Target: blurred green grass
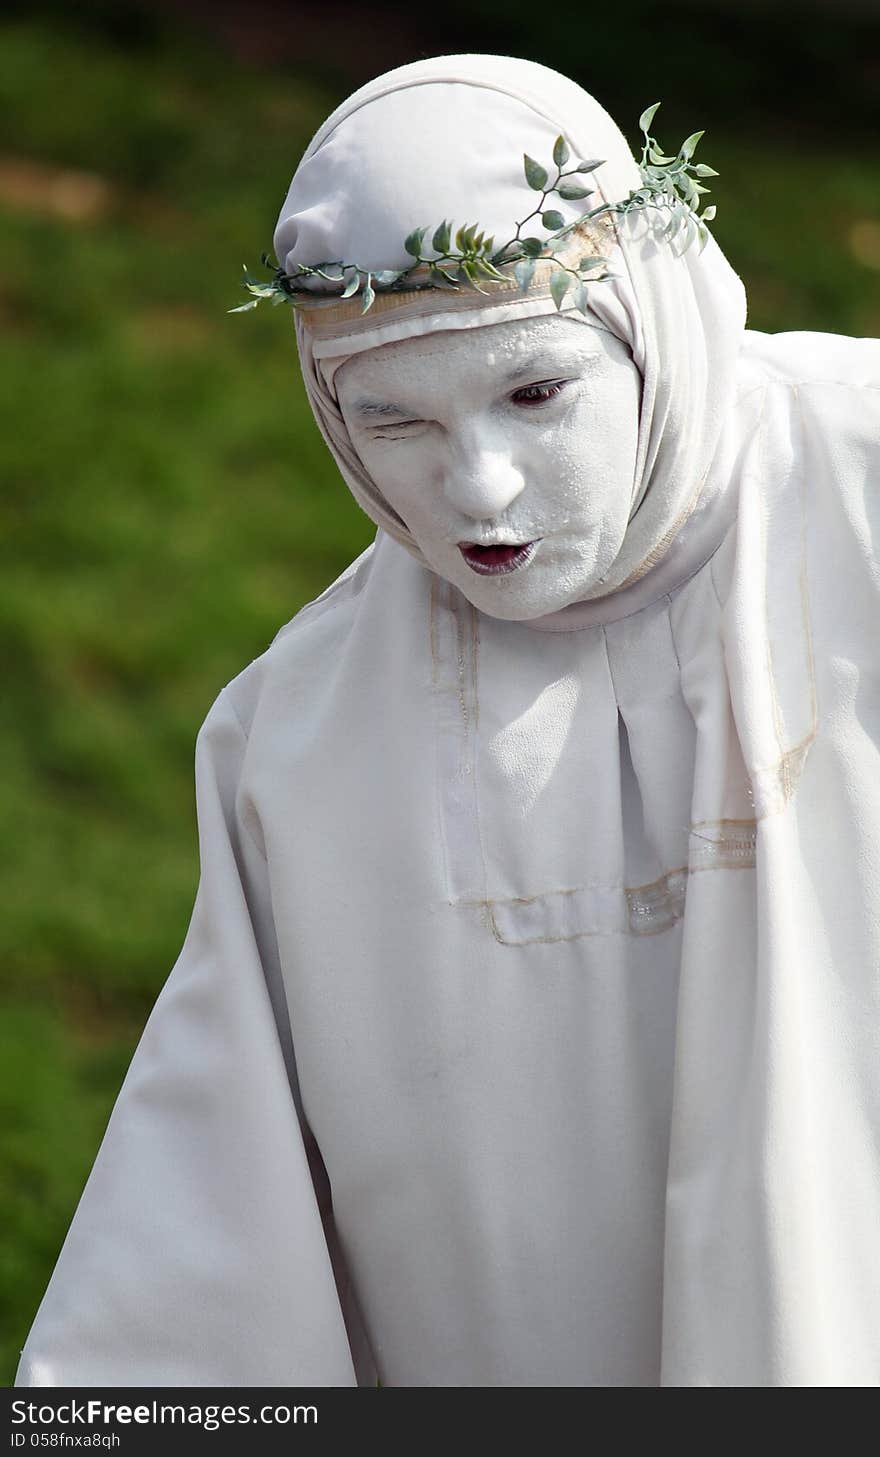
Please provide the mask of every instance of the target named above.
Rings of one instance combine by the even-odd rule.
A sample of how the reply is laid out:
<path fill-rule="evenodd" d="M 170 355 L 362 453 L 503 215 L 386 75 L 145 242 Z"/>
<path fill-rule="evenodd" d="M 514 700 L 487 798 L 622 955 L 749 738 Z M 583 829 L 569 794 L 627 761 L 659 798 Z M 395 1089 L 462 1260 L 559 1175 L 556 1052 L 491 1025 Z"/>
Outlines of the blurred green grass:
<path fill-rule="evenodd" d="M 349 498 L 312 420 L 298 374 L 291 317 L 268 307 L 239 316 L 241 262 L 256 270 L 299 155 L 313 130 L 339 99 L 290 69 L 256 69 L 186 37 L 145 53 L 66 26 L 57 14 L 51 22 L 20 18 L 0 31 L 0 213 L 0 290 L 3 485 L 0 500 L 0 630 L 6 687 L 0 704 L 3 916 L 0 920 L 0 972 L 4 997 L 0 1221 L 8 1232 L 0 1249 L 0 1378 L 11 1383 L 23 1338 L 45 1287 L 140 1029 L 183 941 L 198 877 L 192 775 L 195 734 L 217 691 L 372 540 L 374 527 Z M 862 155 L 784 149 L 731 127 L 707 134 L 701 149 L 719 172 L 715 234 L 748 287 L 751 327 L 880 335 L 879 170 L 875 139 Z M 634 147 L 636 117 L 618 116 Z"/>

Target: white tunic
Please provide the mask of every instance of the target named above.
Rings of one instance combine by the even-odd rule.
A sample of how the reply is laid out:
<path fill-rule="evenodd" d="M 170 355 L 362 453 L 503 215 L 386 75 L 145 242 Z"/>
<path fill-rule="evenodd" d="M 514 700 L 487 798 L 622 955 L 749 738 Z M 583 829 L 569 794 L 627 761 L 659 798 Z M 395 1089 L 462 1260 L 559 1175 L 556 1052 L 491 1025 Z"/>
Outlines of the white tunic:
<path fill-rule="evenodd" d="M 187 939 L 144 1033 L 21 1361 L 18 1385 L 328 1385 L 603 1386 L 880 1385 L 880 665 L 878 661 L 878 344 L 806 334 L 752 337 L 753 371 L 739 390 L 736 489 L 635 588 L 592 604 L 564 632 L 485 617 L 380 530 L 376 543 L 219 693 L 197 738 L 196 777 L 202 875 Z"/>

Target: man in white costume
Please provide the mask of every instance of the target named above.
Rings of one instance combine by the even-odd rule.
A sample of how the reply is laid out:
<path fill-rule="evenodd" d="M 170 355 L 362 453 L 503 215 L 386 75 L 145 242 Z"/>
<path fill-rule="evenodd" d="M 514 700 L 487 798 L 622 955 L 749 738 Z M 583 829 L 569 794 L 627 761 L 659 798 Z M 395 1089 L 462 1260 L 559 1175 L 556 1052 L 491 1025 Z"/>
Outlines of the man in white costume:
<path fill-rule="evenodd" d="M 379 528 L 372 546 L 219 693 L 198 736 L 195 762 L 202 878 L 185 944 L 148 1022 L 22 1357 L 18 1385 L 763 1386 L 880 1385 L 880 768 L 878 342 L 813 333 L 767 335 L 745 330 L 745 291 L 713 240 L 680 253 L 626 218 L 610 234 L 616 277 L 588 284 L 589 310 L 558 309 L 540 268 L 527 289 L 487 280 L 485 294 L 422 289 L 351 299 L 316 297 L 294 310 L 300 360 L 317 421 L 350 487 Z M 441 56 L 381 75 L 344 102 L 312 139 L 280 211 L 274 247 L 287 272 L 331 258 L 399 270 L 409 229 L 448 216 L 506 234 L 522 212 L 522 152 L 541 158 L 562 133 L 577 156 L 604 160 L 593 184 L 610 203 L 640 184 L 623 134 L 590 95 L 544 66 L 500 56 Z"/>

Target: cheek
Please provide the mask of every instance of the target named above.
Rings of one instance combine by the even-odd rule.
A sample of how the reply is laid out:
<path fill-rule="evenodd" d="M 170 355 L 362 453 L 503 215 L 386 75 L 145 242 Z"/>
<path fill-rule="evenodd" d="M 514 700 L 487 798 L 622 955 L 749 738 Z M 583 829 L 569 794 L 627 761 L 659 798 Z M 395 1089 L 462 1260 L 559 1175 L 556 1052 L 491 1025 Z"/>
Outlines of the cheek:
<path fill-rule="evenodd" d="M 587 486 L 594 500 L 616 516 L 622 511 L 627 515 L 632 497 L 639 428 L 639 393 L 634 380 L 628 377 L 618 382 L 616 390 L 606 392 L 604 399 L 593 404 L 587 401 L 575 426 L 576 439 L 569 443 L 568 458 L 581 483 Z"/>
<path fill-rule="evenodd" d="M 432 485 L 436 472 L 430 441 L 418 439 L 362 442 L 357 447 L 361 462 L 387 503 L 413 528 L 432 519 L 433 490 Z"/>
<path fill-rule="evenodd" d="M 573 516 L 594 518 L 608 513 L 618 515 L 618 508 L 627 510 L 631 496 L 636 452 L 637 424 L 629 415 L 613 416 L 608 413 L 582 406 L 557 430 L 545 434 L 541 442 L 541 460 L 536 462 L 544 491 L 564 505 Z"/>

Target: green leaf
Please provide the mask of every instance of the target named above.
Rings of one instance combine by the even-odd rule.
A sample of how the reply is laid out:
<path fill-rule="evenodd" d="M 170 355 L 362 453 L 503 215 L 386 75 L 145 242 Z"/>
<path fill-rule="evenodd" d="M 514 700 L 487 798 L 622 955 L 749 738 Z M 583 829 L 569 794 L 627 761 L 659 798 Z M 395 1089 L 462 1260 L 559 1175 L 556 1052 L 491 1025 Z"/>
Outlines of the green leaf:
<path fill-rule="evenodd" d="M 259 300 L 255 298 L 249 302 L 228 310 L 229 313 L 240 312 L 252 310 L 258 306 Z"/>
<path fill-rule="evenodd" d="M 563 270 L 556 270 L 551 274 L 550 283 L 550 292 L 556 307 L 559 310 L 573 281 L 571 274 Z"/>
<path fill-rule="evenodd" d="M 565 219 L 559 211 L 555 210 L 548 210 L 542 214 L 542 221 L 544 226 L 548 229 L 555 232 L 565 226 Z"/>
<path fill-rule="evenodd" d="M 527 257 L 534 258 L 538 257 L 541 253 L 544 247 L 544 243 L 540 240 L 536 238 L 528 238 L 520 240 L 520 247 Z"/>
<path fill-rule="evenodd" d="M 717 209 L 715 204 L 711 204 L 705 208 L 701 216 L 703 221 L 707 222 L 711 221 L 715 218 Z"/>
<path fill-rule="evenodd" d="M 676 157 L 666 156 L 654 148 L 650 148 L 648 154 L 651 161 L 656 164 L 661 165 L 667 165 L 672 164 L 676 161 Z"/>
<path fill-rule="evenodd" d="M 699 225 L 693 214 L 689 214 L 686 219 L 684 229 L 684 240 L 680 252 L 682 254 L 687 251 L 696 237 Z"/>
<path fill-rule="evenodd" d="M 447 289 L 458 290 L 458 285 L 453 277 L 448 272 L 438 265 L 432 265 L 429 272 L 429 279 L 432 286 Z"/>
<path fill-rule="evenodd" d="M 661 102 L 657 102 L 645 110 L 641 115 L 639 119 L 639 126 L 641 131 L 647 135 L 652 122 Z"/>
<path fill-rule="evenodd" d="M 419 229 L 415 229 L 406 239 L 404 243 L 404 248 L 409 254 L 415 258 L 420 257 L 422 242 L 427 231 L 427 227 Z"/>
<path fill-rule="evenodd" d="M 720 175 L 717 170 L 705 164 L 695 164 L 693 171 L 699 176 L 704 177 Z"/>
<path fill-rule="evenodd" d="M 451 239 L 451 223 L 445 220 L 435 229 L 432 240 L 432 246 L 435 251 L 440 254 L 445 254 L 449 251 Z"/>
<path fill-rule="evenodd" d="M 680 230 L 684 220 L 685 212 L 682 206 L 679 205 L 673 209 L 672 217 L 663 229 L 663 237 L 665 241 L 671 242 Z"/>
<path fill-rule="evenodd" d="M 585 314 L 589 312 L 588 293 L 587 286 L 582 282 L 575 284 L 571 294 L 570 299 L 575 309 Z"/>
<path fill-rule="evenodd" d="M 682 144 L 679 150 L 679 156 L 690 159 L 699 141 L 705 133 L 705 129 L 691 134 Z"/>
<path fill-rule="evenodd" d="M 524 154 L 524 171 L 529 186 L 535 190 L 541 191 L 545 189 L 548 179 L 548 174 L 545 168 L 527 154 Z"/>
<path fill-rule="evenodd" d="M 555 165 L 561 169 L 569 159 L 570 155 L 570 151 L 563 135 L 559 135 L 555 141 L 553 149 L 553 160 Z"/>
<path fill-rule="evenodd" d="M 492 278 L 498 281 L 506 282 L 508 276 L 498 270 L 487 257 L 481 256 L 474 260 L 474 265 L 481 276 Z"/>
<path fill-rule="evenodd" d="M 363 304 L 362 313 L 366 313 L 374 301 L 375 295 L 371 282 L 371 275 L 368 271 L 363 294 L 364 303 Z"/>
<path fill-rule="evenodd" d="M 486 290 L 481 287 L 478 281 L 478 274 L 474 263 L 470 260 L 466 260 L 460 265 L 459 272 L 459 278 L 463 277 L 466 282 L 478 291 L 485 294 Z"/>
<path fill-rule="evenodd" d="M 710 233 L 701 221 L 698 225 L 698 231 L 700 240 L 699 253 L 702 253 L 709 239 Z"/>
<path fill-rule="evenodd" d="M 522 260 L 516 264 L 513 271 L 516 279 L 522 292 L 527 292 L 535 271 L 535 258 Z M 245 307 L 252 307 L 248 305 Z"/>
<path fill-rule="evenodd" d="M 587 162 L 580 162 L 575 170 L 579 173 L 588 173 L 597 170 L 600 166 L 604 165 L 604 160 L 592 160 Z"/>
<path fill-rule="evenodd" d="M 341 298 L 347 298 L 356 293 L 360 282 L 360 274 L 356 269 L 348 280 L 341 294 Z"/>
<path fill-rule="evenodd" d="M 564 200 L 569 201 L 579 200 L 592 195 L 592 189 L 588 189 L 583 187 L 578 184 L 568 183 L 564 183 L 555 189 L 556 193 Z"/>
<path fill-rule="evenodd" d="M 586 255 L 581 258 L 578 266 L 580 271 L 586 271 L 608 262 L 606 258 L 596 255 Z"/>

